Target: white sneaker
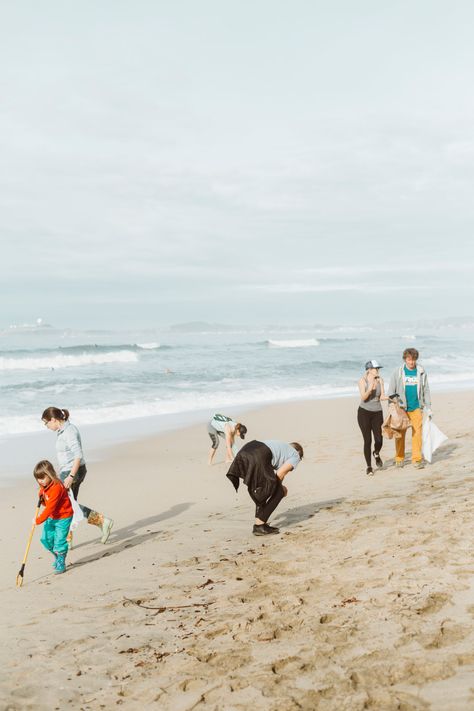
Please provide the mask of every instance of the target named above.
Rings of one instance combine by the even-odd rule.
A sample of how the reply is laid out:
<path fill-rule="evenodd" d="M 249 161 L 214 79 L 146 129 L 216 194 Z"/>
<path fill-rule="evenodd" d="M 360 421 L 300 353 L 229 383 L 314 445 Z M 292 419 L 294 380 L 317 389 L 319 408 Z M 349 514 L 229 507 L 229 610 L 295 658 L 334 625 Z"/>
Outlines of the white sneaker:
<path fill-rule="evenodd" d="M 114 523 L 112 519 L 106 518 L 104 516 L 104 520 L 101 527 L 102 532 L 101 543 L 105 544 L 108 540 L 110 533 Z"/>

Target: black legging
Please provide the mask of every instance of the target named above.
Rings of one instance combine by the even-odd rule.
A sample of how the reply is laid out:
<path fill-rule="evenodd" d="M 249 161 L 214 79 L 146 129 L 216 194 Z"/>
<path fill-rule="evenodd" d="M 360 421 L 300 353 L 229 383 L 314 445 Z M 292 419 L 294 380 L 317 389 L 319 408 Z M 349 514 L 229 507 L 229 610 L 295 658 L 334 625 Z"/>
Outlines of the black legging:
<path fill-rule="evenodd" d="M 364 456 L 368 467 L 372 467 L 372 433 L 374 440 L 374 451 L 377 455 L 382 448 L 383 442 L 382 432 L 383 414 L 382 410 L 376 411 L 369 411 L 359 406 L 357 414 L 357 420 L 363 436 L 364 442 Z"/>
<path fill-rule="evenodd" d="M 275 490 L 269 498 L 263 504 L 256 503 L 255 517 L 266 523 L 271 515 L 285 495 L 285 494 L 281 480 L 278 480 Z"/>
<path fill-rule="evenodd" d="M 241 478 L 247 486 L 249 495 L 256 505 L 255 517 L 266 522 L 285 495 L 284 489 L 281 481 L 277 476 L 272 465 L 272 451 L 262 442 L 254 440 L 243 446 L 237 454 L 226 475 L 233 484 L 237 492 Z"/>
<path fill-rule="evenodd" d="M 84 480 L 87 472 L 86 465 L 81 465 L 77 471 L 74 479 L 73 483 L 70 488 L 73 493 L 76 500 L 77 501 L 80 486 Z M 79 505 L 85 517 L 87 520 L 92 510 L 84 505 L 80 504 Z M 68 477 L 71 471 L 65 471 L 60 473 L 60 477 L 62 482 Z"/>

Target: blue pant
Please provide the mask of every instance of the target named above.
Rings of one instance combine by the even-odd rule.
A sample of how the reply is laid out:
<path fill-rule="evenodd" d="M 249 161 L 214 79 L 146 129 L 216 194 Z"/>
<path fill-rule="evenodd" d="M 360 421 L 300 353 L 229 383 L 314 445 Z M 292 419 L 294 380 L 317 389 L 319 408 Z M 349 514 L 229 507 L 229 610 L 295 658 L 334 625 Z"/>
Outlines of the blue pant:
<path fill-rule="evenodd" d="M 67 553 L 68 549 L 68 544 L 66 540 L 71 524 L 73 516 L 63 519 L 55 519 L 49 518 L 44 522 L 43 531 L 41 538 L 41 542 L 47 550 L 53 553 Z"/>

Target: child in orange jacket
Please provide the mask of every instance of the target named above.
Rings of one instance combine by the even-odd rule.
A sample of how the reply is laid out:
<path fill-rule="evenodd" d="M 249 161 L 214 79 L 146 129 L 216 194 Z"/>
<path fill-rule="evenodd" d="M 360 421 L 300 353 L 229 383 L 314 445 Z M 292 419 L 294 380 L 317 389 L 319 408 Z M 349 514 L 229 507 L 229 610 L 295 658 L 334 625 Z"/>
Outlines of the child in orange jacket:
<path fill-rule="evenodd" d="M 53 553 L 55 560 L 53 565 L 56 574 L 65 572 L 66 568 L 65 561 L 68 549 L 67 537 L 73 517 L 73 508 L 67 491 L 57 475 L 52 464 L 47 460 L 42 460 L 35 467 L 33 474 L 40 487 L 40 499 L 45 508 L 37 517 L 35 521 L 36 525 L 44 524 L 41 540 L 46 549 Z"/>

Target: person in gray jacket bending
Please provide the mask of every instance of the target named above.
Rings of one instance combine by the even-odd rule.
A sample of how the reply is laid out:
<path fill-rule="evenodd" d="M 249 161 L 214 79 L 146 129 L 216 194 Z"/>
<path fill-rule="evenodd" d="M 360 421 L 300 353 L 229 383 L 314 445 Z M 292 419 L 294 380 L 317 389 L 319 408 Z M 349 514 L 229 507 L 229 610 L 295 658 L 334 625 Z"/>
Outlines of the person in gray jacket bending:
<path fill-rule="evenodd" d="M 420 352 L 414 348 L 407 348 L 403 353 L 404 364 L 394 371 L 390 380 L 389 397 L 398 396 L 400 406 L 406 411 L 412 426 L 412 461 L 415 467 L 423 469 L 422 450 L 422 431 L 423 411 L 431 417 L 431 398 L 427 375 L 423 367 L 417 363 Z M 395 440 L 396 452 L 395 462 L 397 467 L 403 467 L 405 456 L 405 431 L 401 437 Z"/>

